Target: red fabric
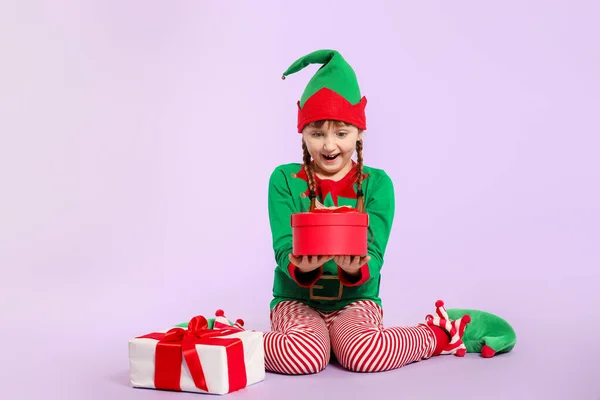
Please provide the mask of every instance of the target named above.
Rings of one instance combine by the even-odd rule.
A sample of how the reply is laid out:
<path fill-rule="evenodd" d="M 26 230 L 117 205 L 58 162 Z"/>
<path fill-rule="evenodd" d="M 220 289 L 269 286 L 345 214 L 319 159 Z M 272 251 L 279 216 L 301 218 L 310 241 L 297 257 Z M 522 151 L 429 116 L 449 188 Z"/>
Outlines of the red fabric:
<path fill-rule="evenodd" d="M 353 166 L 350 172 L 338 181 L 327 179 L 321 179 L 315 173 L 316 195 L 322 199 L 326 198 L 329 193 L 331 195 L 333 202 L 337 207 L 338 203 L 338 197 L 349 198 L 357 198 L 357 194 L 354 188 L 354 184 L 356 183 L 357 170 L 357 166 L 356 162 L 352 161 Z M 296 174 L 296 177 L 308 182 L 307 176 L 303 166 L 302 166 Z M 363 183 L 369 176 L 369 174 L 363 173 Z M 308 187 L 305 194 L 307 196 L 311 193 Z"/>
<path fill-rule="evenodd" d="M 366 97 L 362 97 L 361 101 L 355 105 L 351 104 L 342 96 L 328 88 L 322 88 L 308 99 L 301 109 L 299 100 L 298 102 L 298 132 L 301 133 L 304 127 L 309 123 L 321 120 L 339 120 L 353 125 L 362 130 L 366 130 L 366 120 L 365 109 L 367 102 Z"/>
<path fill-rule="evenodd" d="M 363 284 L 370 278 L 370 274 L 368 264 L 366 264 L 361 267 L 360 272 L 360 277 L 357 281 L 355 277 L 349 276 L 345 271 L 338 266 L 338 276 L 343 285 L 350 287 L 354 286 L 358 286 Z"/>
<path fill-rule="evenodd" d="M 288 270 L 293 280 L 300 286 L 304 288 L 309 288 L 320 279 L 322 275 L 323 269 L 324 268 L 320 267 L 316 270 L 317 272 L 304 273 L 299 270 L 295 265 L 290 262 L 288 266 Z"/>
<path fill-rule="evenodd" d="M 430 327 L 432 330 L 436 338 L 436 346 L 433 353 L 433 357 L 439 355 L 448 345 L 450 341 L 450 337 L 446 331 L 439 327 L 431 325 Z"/>
<path fill-rule="evenodd" d="M 158 340 L 155 356 L 155 375 L 154 382 L 157 389 L 181 391 L 180 383 L 182 359 L 184 359 L 189 369 L 195 385 L 201 390 L 208 391 L 207 385 L 201 362 L 195 346 L 199 344 L 204 344 L 225 347 L 228 367 L 229 393 L 246 387 L 247 383 L 243 343 L 239 338 L 225 339 L 224 337 L 232 333 L 238 333 L 240 329 L 208 329 L 207 320 L 202 316 L 196 316 L 190 320 L 187 330 L 179 327 L 171 329 L 165 333 L 157 332 L 138 337 Z"/>

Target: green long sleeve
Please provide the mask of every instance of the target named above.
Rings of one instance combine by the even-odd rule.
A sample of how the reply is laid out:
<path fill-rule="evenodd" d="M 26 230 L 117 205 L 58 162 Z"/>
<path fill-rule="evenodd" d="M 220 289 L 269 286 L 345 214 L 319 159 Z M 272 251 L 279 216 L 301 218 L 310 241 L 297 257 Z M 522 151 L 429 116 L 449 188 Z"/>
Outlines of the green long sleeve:
<path fill-rule="evenodd" d="M 277 267 L 291 278 L 288 269 L 289 261 L 288 256 L 292 250 L 292 229 L 290 223 L 291 214 L 296 211 L 291 192 L 285 177 L 285 172 L 280 169 L 276 169 L 271 175 L 269 182 L 268 193 L 268 209 L 270 224 L 272 235 L 272 241 Z"/>

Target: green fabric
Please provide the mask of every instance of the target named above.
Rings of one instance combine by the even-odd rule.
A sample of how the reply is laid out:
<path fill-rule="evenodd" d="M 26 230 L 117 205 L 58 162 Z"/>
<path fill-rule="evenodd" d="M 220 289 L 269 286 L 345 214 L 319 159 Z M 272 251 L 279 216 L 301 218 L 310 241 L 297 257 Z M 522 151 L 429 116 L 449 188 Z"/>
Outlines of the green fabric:
<path fill-rule="evenodd" d="M 516 343 L 516 334 L 513 328 L 507 321 L 500 317 L 491 313 L 477 310 L 453 308 L 455 309 L 447 309 L 448 316 L 453 320 L 460 318 L 464 315 L 470 315 L 471 321 L 467 326 L 464 333 L 463 340 L 468 353 L 480 353 L 484 345 L 486 345 L 494 350 L 496 354 L 509 352 L 513 349 Z"/>
<path fill-rule="evenodd" d="M 340 54 L 340 53 L 334 50 L 318 50 L 296 60 L 284 73 L 283 77 L 297 72 L 312 64 L 323 64 L 311 79 L 307 85 L 300 100 L 300 107 L 302 108 L 308 99 L 314 94 L 323 88 L 327 88 L 337 93 L 354 105 L 360 102 L 361 98 L 361 94 L 356 75 L 352 68 Z"/>
<path fill-rule="evenodd" d="M 351 287 L 344 286 L 341 300 L 318 300 L 310 299 L 310 290 L 298 285 L 290 275 L 288 268 L 289 262 L 288 256 L 292 251 L 292 229 L 290 223 L 292 213 L 309 211 L 310 199 L 301 195 L 306 192 L 308 186 L 306 181 L 294 175 L 302 169 L 302 164 L 291 163 L 279 166 L 274 170 L 270 178 L 268 190 L 268 208 L 273 248 L 277 266 L 274 271 L 273 298 L 271 308 L 283 300 L 297 300 L 323 311 L 331 311 L 339 309 L 352 302 L 363 299 L 369 299 L 381 305 L 379 294 L 380 284 L 380 271 L 384 262 L 384 256 L 391 230 L 395 211 L 395 203 L 393 183 L 388 175 L 382 170 L 364 166 L 362 171 L 370 176 L 362 182 L 366 211 L 369 215 L 369 244 L 368 253 L 371 258 L 368 264 L 370 276 L 369 280 L 362 285 Z M 337 296 L 339 289 L 339 280 L 321 279 L 316 284 L 324 287 L 315 291 L 316 295 L 324 297 Z M 332 259 L 323 266 L 323 275 L 337 275 L 337 266 Z M 339 196 L 337 206 L 347 205 L 355 207 L 357 198 L 346 198 Z M 326 206 L 335 206 L 330 194 L 324 199 L 318 199 Z"/>

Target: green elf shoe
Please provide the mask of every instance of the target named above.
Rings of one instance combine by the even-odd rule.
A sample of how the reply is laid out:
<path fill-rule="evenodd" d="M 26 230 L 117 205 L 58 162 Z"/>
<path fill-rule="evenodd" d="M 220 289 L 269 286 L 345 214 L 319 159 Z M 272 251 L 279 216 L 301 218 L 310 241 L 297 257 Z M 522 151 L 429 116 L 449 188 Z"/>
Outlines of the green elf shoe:
<path fill-rule="evenodd" d="M 453 308 L 446 310 L 448 318 L 453 319 L 457 319 L 466 316 L 470 317 L 470 322 L 463 332 L 462 339 L 467 353 L 480 353 L 483 358 L 491 358 L 497 354 L 510 352 L 514 347 L 516 343 L 516 333 L 512 326 L 504 319 L 496 315 L 483 311 L 478 310 Z"/>
<path fill-rule="evenodd" d="M 208 329 L 214 329 L 235 328 L 240 330 L 244 330 L 244 321 L 241 319 L 237 319 L 234 323 L 226 318 L 223 310 L 220 309 L 215 312 L 215 317 L 206 319 L 208 325 Z M 179 327 L 187 329 L 189 322 L 186 322 L 175 325 L 175 327 Z"/>

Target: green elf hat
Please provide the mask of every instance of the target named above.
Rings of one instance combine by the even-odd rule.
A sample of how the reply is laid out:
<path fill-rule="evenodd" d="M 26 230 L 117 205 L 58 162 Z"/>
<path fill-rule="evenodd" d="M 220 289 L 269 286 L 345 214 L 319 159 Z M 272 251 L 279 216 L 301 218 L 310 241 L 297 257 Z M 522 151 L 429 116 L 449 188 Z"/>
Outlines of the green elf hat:
<path fill-rule="evenodd" d="M 366 131 L 366 123 L 365 108 L 368 101 L 361 94 L 356 75 L 353 69 L 337 51 L 324 49 L 315 51 L 296 60 L 283 74 L 282 79 L 289 75 L 297 72 L 311 64 L 323 64 L 308 83 L 301 98 L 298 102 L 298 132 L 301 133 L 304 127 L 309 123 L 321 120 L 339 120 L 353 125 Z"/>

